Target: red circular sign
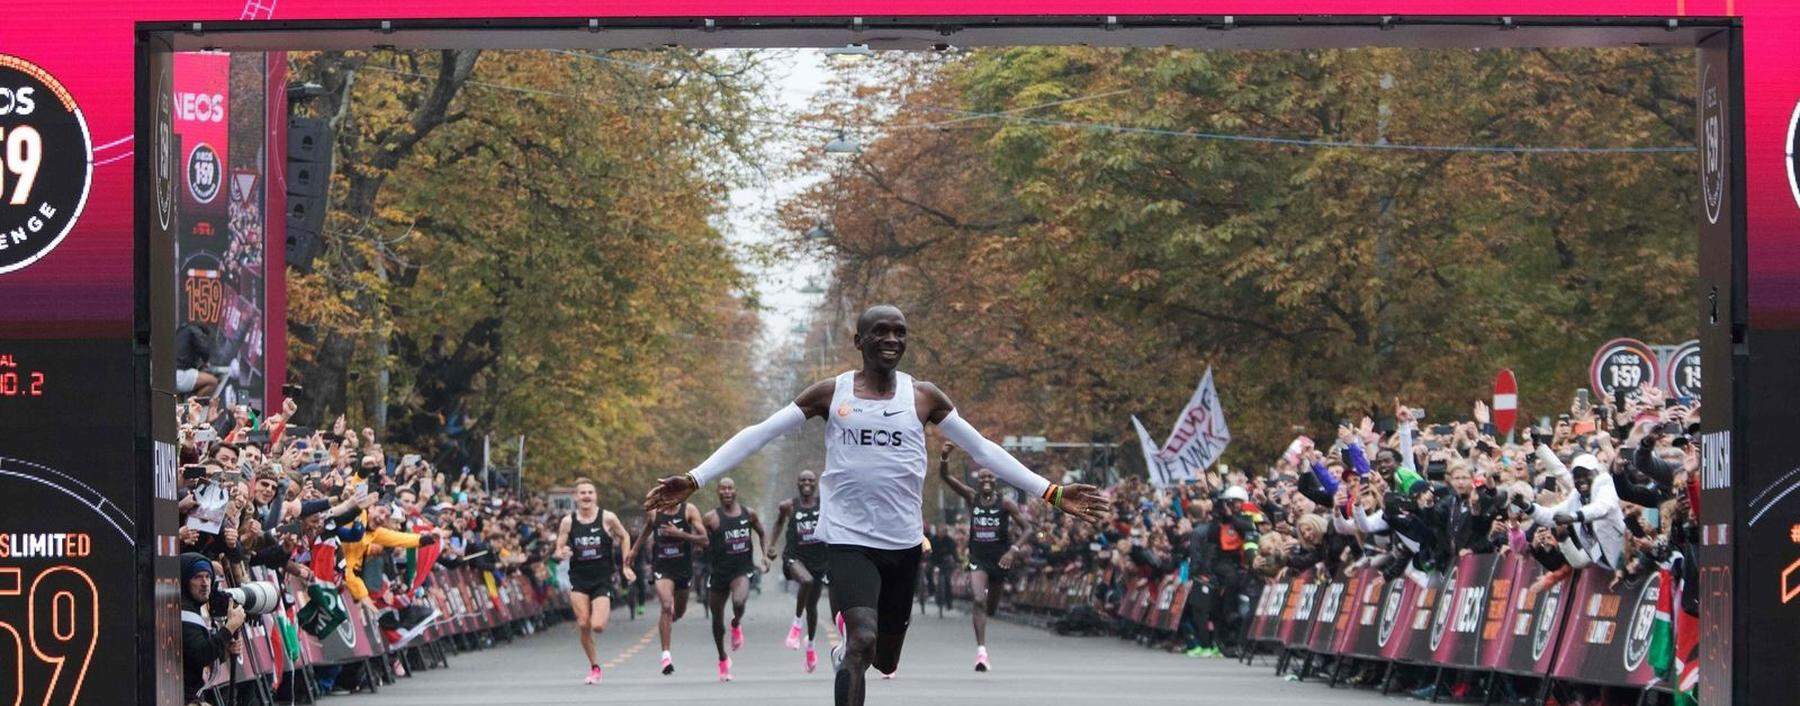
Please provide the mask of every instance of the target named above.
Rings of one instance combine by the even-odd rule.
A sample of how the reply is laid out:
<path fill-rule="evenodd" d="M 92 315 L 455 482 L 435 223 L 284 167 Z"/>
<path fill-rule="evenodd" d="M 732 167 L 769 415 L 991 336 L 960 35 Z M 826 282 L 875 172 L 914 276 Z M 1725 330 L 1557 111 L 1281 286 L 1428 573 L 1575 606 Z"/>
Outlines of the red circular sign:
<path fill-rule="evenodd" d="M 1619 338 L 1607 342 L 1598 349 L 1590 366 L 1590 385 L 1594 393 L 1602 399 L 1612 398 L 1615 390 L 1623 389 L 1627 397 L 1635 396 L 1636 389 L 1643 385 L 1661 386 L 1660 368 L 1655 354 L 1646 343 L 1630 338 Z"/>
<path fill-rule="evenodd" d="M 1513 372 L 1509 369 L 1502 369 L 1496 377 L 1493 390 L 1493 408 L 1492 421 L 1501 436 L 1507 434 L 1515 427 L 1517 411 L 1517 386 Z"/>

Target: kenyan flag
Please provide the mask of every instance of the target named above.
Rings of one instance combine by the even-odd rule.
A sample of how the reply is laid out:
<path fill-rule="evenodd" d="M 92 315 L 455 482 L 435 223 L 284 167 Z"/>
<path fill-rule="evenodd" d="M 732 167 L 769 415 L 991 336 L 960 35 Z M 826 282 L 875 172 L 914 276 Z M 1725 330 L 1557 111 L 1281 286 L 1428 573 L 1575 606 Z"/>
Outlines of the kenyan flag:
<path fill-rule="evenodd" d="M 1680 605 L 1679 590 L 1662 590 L 1658 597 L 1649 650 L 1649 658 L 1658 678 L 1673 687 L 1675 706 L 1695 706 L 1697 702 L 1697 616 L 1691 616 L 1675 607 Z M 1660 572 L 1661 586 L 1686 588 L 1675 583 L 1676 573 L 1664 567 Z"/>

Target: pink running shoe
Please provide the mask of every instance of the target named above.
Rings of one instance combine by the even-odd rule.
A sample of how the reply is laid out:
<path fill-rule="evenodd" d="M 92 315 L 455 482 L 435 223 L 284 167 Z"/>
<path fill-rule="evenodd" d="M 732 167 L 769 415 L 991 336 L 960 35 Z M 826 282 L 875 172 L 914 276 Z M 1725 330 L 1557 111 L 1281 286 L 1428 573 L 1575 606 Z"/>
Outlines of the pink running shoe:
<path fill-rule="evenodd" d="M 730 659 L 719 661 L 719 680 L 722 682 L 730 682 L 733 678 L 730 669 Z"/>
<path fill-rule="evenodd" d="M 792 651 L 801 648 L 801 640 L 803 632 L 803 625 L 797 620 L 791 627 L 785 641 L 785 646 Z"/>
<path fill-rule="evenodd" d="M 590 671 L 584 681 L 584 683 L 590 685 L 599 684 L 602 679 L 602 668 L 596 665 L 591 667 Z"/>
<path fill-rule="evenodd" d="M 811 673 L 815 671 L 818 661 L 816 650 L 812 647 L 808 646 L 805 652 L 804 672 Z"/>
<path fill-rule="evenodd" d="M 835 615 L 834 622 L 840 642 L 843 642 L 846 636 L 846 625 L 841 612 Z"/>
<path fill-rule="evenodd" d="M 988 672 L 990 667 L 986 651 L 979 651 L 976 657 L 974 668 L 976 672 Z"/>
<path fill-rule="evenodd" d="M 666 656 L 661 658 L 661 672 L 665 675 L 673 675 L 674 670 L 672 658 Z"/>
<path fill-rule="evenodd" d="M 744 636 L 740 625 L 732 625 L 730 629 L 731 651 L 737 651 L 744 645 Z"/>

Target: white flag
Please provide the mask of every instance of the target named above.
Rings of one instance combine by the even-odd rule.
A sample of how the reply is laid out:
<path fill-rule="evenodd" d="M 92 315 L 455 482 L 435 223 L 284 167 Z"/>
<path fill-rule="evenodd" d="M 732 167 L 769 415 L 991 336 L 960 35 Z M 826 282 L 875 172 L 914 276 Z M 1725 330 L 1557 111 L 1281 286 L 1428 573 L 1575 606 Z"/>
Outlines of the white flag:
<path fill-rule="evenodd" d="M 1157 454 L 1160 461 L 1165 467 L 1164 475 L 1176 481 L 1194 478 L 1217 460 L 1229 443 L 1230 435 L 1218 396 L 1214 388 L 1212 372 L 1209 367 L 1189 401 L 1181 413 L 1169 437 Z"/>
<path fill-rule="evenodd" d="M 1164 487 L 1180 481 L 1167 476 L 1167 466 L 1158 455 L 1158 449 L 1140 420 L 1134 414 L 1131 419 L 1138 435 L 1140 446 L 1151 481 L 1157 487 Z"/>

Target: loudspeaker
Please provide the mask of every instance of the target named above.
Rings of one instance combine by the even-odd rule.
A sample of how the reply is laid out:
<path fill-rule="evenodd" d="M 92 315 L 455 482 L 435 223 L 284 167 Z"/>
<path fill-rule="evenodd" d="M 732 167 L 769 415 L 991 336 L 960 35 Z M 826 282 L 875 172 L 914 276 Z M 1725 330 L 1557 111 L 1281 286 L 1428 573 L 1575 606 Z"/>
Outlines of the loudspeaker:
<path fill-rule="evenodd" d="M 289 118 L 288 129 L 288 159 L 292 161 L 327 163 L 330 156 L 331 142 L 327 121 L 315 118 L 297 118 Z"/>
<path fill-rule="evenodd" d="M 286 179 L 286 189 L 289 196 L 321 197 L 325 195 L 328 172 L 325 165 L 320 163 L 290 160 L 287 164 Z"/>
<path fill-rule="evenodd" d="M 310 273 L 312 269 L 312 261 L 317 255 L 322 243 L 317 232 L 291 227 L 286 230 L 285 248 L 286 263 L 295 270 L 304 273 Z"/>
<path fill-rule="evenodd" d="M 289 119 L 288 126 L 286 177 L 287 206 L 286 219 L 286 262 L 300 272 L 310 272 L 312 260 L 324 246 L 321 237 L 325 216 L 331 166 L 332 142 L 327 123 L 324 119 L 294 117 Z"/>
<path fill-rule="evenodd" d="M 287 205 L 286 223 L 288 228 L 316 232 L 322 232 L 325 214 L 324 200 L 320 198 L 313 198 L 302 196 L 290 196 Z"/>

